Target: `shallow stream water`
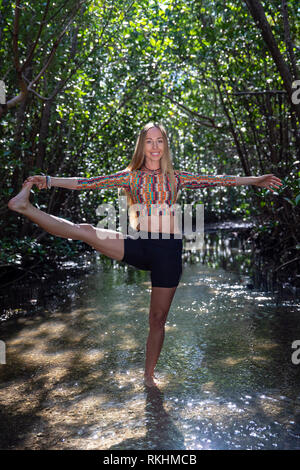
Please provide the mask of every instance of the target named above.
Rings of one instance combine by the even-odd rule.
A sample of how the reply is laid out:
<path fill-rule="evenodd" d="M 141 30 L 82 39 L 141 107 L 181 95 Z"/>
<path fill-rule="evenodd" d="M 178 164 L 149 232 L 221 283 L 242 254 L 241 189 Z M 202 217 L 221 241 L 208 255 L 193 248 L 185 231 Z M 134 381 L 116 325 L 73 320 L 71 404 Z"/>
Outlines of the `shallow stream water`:
<path fill-rule="evenodd" d="M 35 313 L 17 316 L 1 323 L 1 339 L 6 343 L 6 364 L 0 365 L 1 449 L 147 449 L 173 450 L 222 449 L 300 449 L 300 366 L 292 362 L 292 343 L 300 338 L 300 307 L 295 299 L 277 301 L 273 294 L 249 288 L 249 278 L 238 272 L 196 263 L 185 263 L 182 278 L 169 311 L 164 344 L 157 368 L 158 389 L 146 389 L 142 382 L 151 287 L 149 273 L 113 262 L 111 268 L 75 277 L 53 280 L 42 300 L 32 291 L 31 304 L 41 306 Z M 59 294 L 67 293 L 68 302 L 59 302 Z"/>

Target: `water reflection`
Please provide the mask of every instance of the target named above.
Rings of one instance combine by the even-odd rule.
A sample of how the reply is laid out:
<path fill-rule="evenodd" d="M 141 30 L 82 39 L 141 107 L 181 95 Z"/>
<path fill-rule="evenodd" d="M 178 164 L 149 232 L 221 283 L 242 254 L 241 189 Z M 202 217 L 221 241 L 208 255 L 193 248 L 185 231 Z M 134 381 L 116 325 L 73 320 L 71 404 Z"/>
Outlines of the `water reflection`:
<path fill-rule="evenodd" d="M 220 269 L 239 274 L 243 286 L 249 290 L 254 289 L 275 294 L 276 303 L 281 304 L 285 301 L 293 304 L 299 299 L 300 289 L 287 282 L 280 282 L 272 269 L 271 264 L 264 266 L 264 260 L 255 254 L 249 243 L 245 234 L 241 228 L 247 229 L 247 225 L 236 224 L 237 231 L 233 232 L 234 225 L 231 221 L 229 228 L 226 223 L 220 224 L 224 229 L 216 231 L 214 224 L 212 232 L 209 225 L 205 232 L 203 249 L 194 251 L 183 250 L 183 262 L 187 265 L 196 264 L 205 265 L 212 268 Z M 61 263 L 62 271 L 55 272 L 52 279 L 41 276 L 40 280 L 36 274 L 33 278 L 22 278 L 22 287 L 18 282 L 14 284 L 8 283 L 7 287 L 0 287 L 0 322 L 8 319 L 43 311 L 47 308 L 55 310 L 57 305 L 63 306 L 64 309 L 70 311 L 75 301 L 82 296 L 83 291 L 73 290 L 78 284 L 78 274 L 88 276 L 97 271 L 119 274 L 120 264 L 95 252 L 90 253 L 86 252 L 75 261 L 65 261 Z M 149 277 L 147 272 L 138 271 L 122 266 L 125 273 L 125 282 L 130 285 L 141 282 L 147 282 Z M 58 289 L 56 285 L 56 281 L 61 281 Z M 184 249 L 187 241 L 184 238 Z"/>
<path fill-rule="evenodd" d="M 290 278 L 281 270 L 277 271 L 278 265 L 278 259 L 272 259 L 271 252 L 269 257 L 265 258 L 260 255 L 257 250 L 248 237 L 247 224 L 236 224 L 236 231 L 234 231 L 234 224 L 230 223 L 228 227 L 226 223 L 217 225 L 224 227 L 220 230 L 215 230 L 215 225 L 211 224 L 213 230 L 210 230 L 209 225 L 205 229 L 203 249 L 192 252 L 187 250 L 184 254 L 185 260 L 190 263 L 196 263 L 200 262 L 210 267 L 219 268 L 238 273 L 248 278 L 247 287 L 275 293 L 279 302 L 286 298 L 299 298 L 300 294 L 299 284 L 295 278 Z"/>
<path fill-rule="evenodd" d="M 250 449 L 300 449 L 300 367 L 291 363 L 292 341 L 300 339 L 299 316 L 300 308 L 296 301 L 288 300 L 279 304 L 272 294 L 247 288 L 248 280 L 243 274 L 198 264 L 185 264 L 181 283 L 176 292 L 168 318 L 165 342 L 158 365 L 159 389 L 144 389 L 143 372 L 148 325 L 148 314 L 150 299 L 150 284 L 149 273 L 119 266 L 114 262 L 111 268 L 79 277 L 59 278 L 47 286 L 47 297 L 39 297 L 39 291 L 32 292 L 31 310 L 21 302 L 20 307 L 24 312 L 1 324 L 1 338 L 7 345 L 7 364 L 0 368 L 1 433 L 0 447 L 19 449 Z"/>

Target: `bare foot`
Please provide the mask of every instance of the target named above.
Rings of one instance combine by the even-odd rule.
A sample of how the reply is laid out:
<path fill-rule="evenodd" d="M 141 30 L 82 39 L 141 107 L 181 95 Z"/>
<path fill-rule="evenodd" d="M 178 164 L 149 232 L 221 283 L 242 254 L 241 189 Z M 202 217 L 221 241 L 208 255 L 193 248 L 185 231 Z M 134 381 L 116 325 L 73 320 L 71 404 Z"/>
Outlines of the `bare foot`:
<path fill-rule="evenodd" d="M 157 384 L 155 382 L 153 377 L 151 376 L 144 376 L 144 384 L 148 387 L 157 387 Z"/>
<path fill-rule="evenodd" d="M 26 211 L 30 204 L 29 199 L 30 190 L 31 190 L 33 183 L 28 182 L 23 184 L 22 190 L 14 197 L 8 202 L 8 206 L 11 210 L 22 213 Z"/>

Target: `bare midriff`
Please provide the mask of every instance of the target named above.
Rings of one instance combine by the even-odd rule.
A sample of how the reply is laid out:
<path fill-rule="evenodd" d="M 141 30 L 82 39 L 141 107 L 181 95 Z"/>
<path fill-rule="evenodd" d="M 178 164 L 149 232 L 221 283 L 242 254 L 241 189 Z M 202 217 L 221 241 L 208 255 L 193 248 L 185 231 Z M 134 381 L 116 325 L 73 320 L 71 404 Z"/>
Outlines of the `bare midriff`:
<path fill-rule="evenodd" d="M 139 222 L 140 222 L 137 226 L 137 230 L 140 230 L 149 232 L 170 233 L 174 233 L 181 234 L 181 230 L 179 228 L 177 217 L 172 214 L 168 215 L 163 215 L 141 216 L 139 218 Z"/>

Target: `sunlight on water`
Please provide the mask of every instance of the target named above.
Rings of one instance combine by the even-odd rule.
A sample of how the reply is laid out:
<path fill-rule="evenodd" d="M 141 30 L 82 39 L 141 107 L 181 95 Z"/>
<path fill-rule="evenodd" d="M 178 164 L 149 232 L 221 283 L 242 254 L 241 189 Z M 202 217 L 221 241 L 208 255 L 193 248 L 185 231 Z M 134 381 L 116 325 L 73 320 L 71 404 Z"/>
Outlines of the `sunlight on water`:
<path fill-rule="evenodd" d="M 38 314 L 20 317 L 3 325 L 1 336 L 7 345 L 7 364 L 0 366 L 1 380 L 0 397 L 3 413 L 1 438 L 1 448 L 36 449 L 300 449 L 300 367 L 291 363 L 292 341 L 300 339 L 299 318 L 300 309 L 296 302 L 284 301 L 279 307 L 272 295 L 248 289 L 241 275 L 207 267 L 200 264 L 184 265 L 183 275 L 169 312 L 164 345 L 157 368 L 160 389 L 145 389 L 142 383 L 151 289 L 149 273 L 121 267 L 68 281 L 67 286 L 60 280 L 53 288 L 54 293 L 64 289 L 70 295 L 68 304 L 53 303 L 50 297 Z"/>

